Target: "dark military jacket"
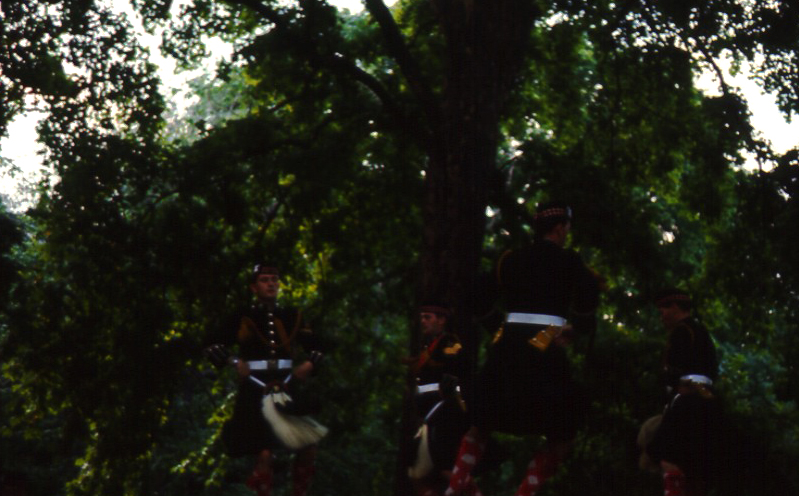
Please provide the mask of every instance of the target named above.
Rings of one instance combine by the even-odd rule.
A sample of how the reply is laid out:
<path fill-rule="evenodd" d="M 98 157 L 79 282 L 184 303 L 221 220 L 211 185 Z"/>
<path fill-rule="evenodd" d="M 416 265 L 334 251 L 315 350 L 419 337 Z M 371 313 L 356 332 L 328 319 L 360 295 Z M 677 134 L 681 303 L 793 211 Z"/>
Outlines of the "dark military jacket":
<path fill-rule="evenodd" d="M 663 359 L 665 380 L 667 386 L 674 388 L 679 384 L 680 377 L 693 374 L 703 375 L 713 380 L 717 379 L 718 365 L 714 345 L 708 331 L 699 321 L 691 316 L 679 322 L 669 333 Z"/>
<path fill-rule="evenodd" d="M 546 240 L 539 240 L 534 243 L 504 253 L 498 262 L 497 273 L 499 288 L 503 296 L 507 312 L 519 312 L 552 315 L 562 317 L 571 321 L 576 331 L 591 332 L 595 325 L 594 311 L 598 303 L 599 292 L 597 279 L 585 265 L 577 253 Z"/>
<path fill-rule="evenodd" d="M 450 381 L 445 387 L 454 387 L 465 372 L 464 355 L 461 344 L 456 335 L 446 332 L 442 332 L 436 336 L 432 336 L 426 339 L 424 348 L 418 356 L 414 357 L 410 364 L 411 371 L 416 380 L 416 387 L 440 384 L 445 375 L 451 376 Z M 414 391 L 417 414 L 423 417 L 442 399 L 443 389 L 439 389 L 431 392 L 416 394 L 420 391 Z"/>
<path fill-rule="evenodd" d="M 444 332 L 426 341 L 425 347 L 412 365 L 418 384 L 427 384 L 439 382 L 444 374 L 448 374 L 458 378 L 463 372 L 463 358 L 462 347 L 456 335 Z"/>
<path fill-rule="evenodd" d="M 211 344 L 222 344 L 228 347 L 237 347 L 236 355 L 243 361 L 285 359 L 302 359 L 304 354 L 319 349 L 317 339 L 303 319 L 301 311 L 295 308 L 278 306 L 272 309 L 262 305 L 257 305 L 235 313 L 228 318 L 222 327 L 211 339 Z M 253 370 L 253 375 L 275 375 L 259 373 Z"/>

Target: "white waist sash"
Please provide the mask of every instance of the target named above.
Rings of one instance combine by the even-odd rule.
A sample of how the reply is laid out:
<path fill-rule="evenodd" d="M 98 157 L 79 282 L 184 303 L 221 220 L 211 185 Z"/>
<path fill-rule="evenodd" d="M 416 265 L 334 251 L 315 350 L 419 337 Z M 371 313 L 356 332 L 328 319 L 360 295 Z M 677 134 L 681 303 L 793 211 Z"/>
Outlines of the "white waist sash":
<path fill-rule="evenodd" d="M 537 325 L 550 325 L 558 327 L 564 326 L 568 321 L 564 318 L 557 316 L 542 314 L 512 312 L 507 315 L 506 322 L 509 323 L 515 323 Z"/>
<path fill-rule="evenodd" d="M 247 363 L 251 370 L 261 371 L 276 370 L 282 370 L 291 369 L 293 363 L 291 359 L 274 359 L 272 360 L 262 360 L 248 361 Z"/>
<path fill-rule="evenodd" d="M 698 374 L 692 374 L 688 375 L 682 376 L 681 375 L 680 380 L 696 384 L 708 385 L 709 386 L 713 384 L 713 380 L 706 376 Z"/>
<path fill-rule="evenodd" d="M 418 385 L 416 389 L 416 394 L 424 394 L 430 392 L 436 392 L 440 390 L 439 383 L 430 383 L 423 385 Z M 456 391 L 460 392 L 460 387 L 456 385 Z"/>

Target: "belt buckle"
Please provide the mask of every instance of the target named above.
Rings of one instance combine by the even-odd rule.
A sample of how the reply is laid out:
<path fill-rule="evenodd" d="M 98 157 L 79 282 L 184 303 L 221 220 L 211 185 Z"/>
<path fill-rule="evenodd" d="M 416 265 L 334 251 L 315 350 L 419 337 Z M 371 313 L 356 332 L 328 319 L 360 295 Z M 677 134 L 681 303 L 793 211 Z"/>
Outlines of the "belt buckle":
<path fill-rule="evenodd" d="M 532 338 L 527 342 L 543 352 L 548 348 L 552 341 L 557 335 L 560 327 L 549 325 L 547 327 L 541 330 Z"/>
<path fill-rule="evenodd" d="M 705 399 L 709 399 L 715 397 L 711 388 L 711 384 L 697 380 L 689 376 L 685 377 L 681 377 L 679 383 L 678 389 L 684 394 L 697 394 Z"/>

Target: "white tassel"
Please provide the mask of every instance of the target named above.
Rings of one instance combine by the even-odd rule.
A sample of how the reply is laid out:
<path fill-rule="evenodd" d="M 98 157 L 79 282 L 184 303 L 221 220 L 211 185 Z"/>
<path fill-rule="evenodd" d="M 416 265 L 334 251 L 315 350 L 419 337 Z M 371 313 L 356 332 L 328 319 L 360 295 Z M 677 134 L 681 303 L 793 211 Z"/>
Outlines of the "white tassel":
<path fill-rule="evenodd" d="M 262 412 L 280 441 L 289 449 L 298 450 L 318 443 L 328 432 L 327 428 L 308 416 L 298 416 L 288 415 L 278 410 L 276 405 L 283 405 L 292 400 L 285 392 L 274 392 L 264 395 L 262 402 Z"/>
<path fill-rule="evenodd" d="M 417 451 L 417 455 L 413 466 L 409 467 L 408 472 L 409 477 L 413 479 L 420 479 L 430 474 L 433 469 L 433 462 L 429 451 L 428 434 L 428 426 L 423 424 L 415 436 L 415 438 L 420 438 Z"/>

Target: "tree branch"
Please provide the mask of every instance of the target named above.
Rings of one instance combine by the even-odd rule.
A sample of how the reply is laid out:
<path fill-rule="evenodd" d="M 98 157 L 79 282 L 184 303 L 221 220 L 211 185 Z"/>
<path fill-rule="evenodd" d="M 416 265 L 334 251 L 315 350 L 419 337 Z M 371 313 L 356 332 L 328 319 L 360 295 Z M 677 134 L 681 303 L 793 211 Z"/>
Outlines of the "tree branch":
<path fill-rule="evenodd" d="M 281 16 L 273 9 L 265 5 L 258 0 L 227 0 L 232 4 L 237 4 L 243 7 L 249 8 L 260 15 L 280 29 L 286 29 L 286 24 Z"/>
<path fill-rule="evenodd" d="M 730 86 L 726 83 L 722 69 L 717 65 L 713 56 L 708 49 L 705 43 L 702 42 L 701 37 L 693 37 L 689 34 L 678 28 L 670 25 L 667 21 L 659 22 L 654 16 L 646 6 L 642 11 L 650 26 L 654 29 L 662 23 L 663 30 L 679 40 L 689 51 L 694 50 L 698 51 L 704 59 L 711 67 L 713 71 L 719 79 L 722 92 L 727 97 L 730 93 Z"/>
<path fill-rule="evenodd" d="M 396 60 L 410 87 L 420 102 L 429 119 L 436 125 L 440 120 L 440 109 L 438 102 L 429 86 L 426 82 L 418 65 L 405 44 L 403 37 L 391 13 L 382 0 L 363 0 L 366 8 L 379 25 L 384 37 L 389 54 Z"/>
<path fill-rule="evenodd" d="M 303 56 L 342 74 L 347 75 L 364 86 L 374 94 L 386 110 L 399 124 L 403 129 L 420 129 L 405 113 L 379 79 L 362 69 L 353 61 L 338 53 L 327 54 L 313 53 L 304 53 Z M 229 0 L 231 4 L 236 4 L 252 10 L 274 25 L 276 29 L 288 35 L 288 23 L 277 11 L 257 0 Z M 392 25 L 400 44 L 399 50 L 405 53 L 402 63 L 398 60 L 400 67 L 411 65 L 410 74 L 419 74 L 418 69 L 402 43 L 401 36 L 388 10 L 381 0 L 376 1 L 383 10 L 382 17 L 388 16 L 388 22 Z M 429 147 L 432 142 L 428 132 L 420 136 L 423 147 Z M 420 77 L 410 77 L 406 74 L 409 84 L 413 88 L 419 85 Z M 427 94 L 432 101 L 432 94 L 427 87 L 418 89 Z M 297 42 L 295 46 L 304 47 L 312 44 Z M 425 101 L 422 106 L 426 109 L 438 107 L 431 107 Z M 391 28 L 384 28 L 384 36 L 389 36 L 385 30 Z M 375 3 L 374 0 L 366 0 L 370 3 Z M 372 12 L 373 16 L 381 16 Z M 386 20 L 381 21 L 381 27 Z M 392 47 L 395 43 L 389 43 Z"/>
<path fill-rule="evenodd" d="M 327 64 L 350 76 L 354 80 L 362 84 L 366 87 L 378 98 L 385 108 L 400 124 L 405 129 L 415 129 L 416 127 L 411 120 L 395 102 L 391 95 L 380 82 L 379 80 L 353 63 L 342 55 L 335 54 L 327 59 Z M 423 142 L 423 146 L 427 147 L 431 141 L 429 133 L 425 133 L 421 138 Z"/>

